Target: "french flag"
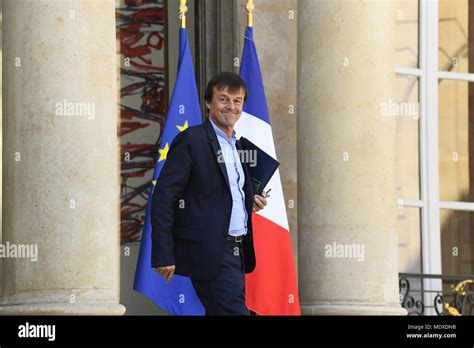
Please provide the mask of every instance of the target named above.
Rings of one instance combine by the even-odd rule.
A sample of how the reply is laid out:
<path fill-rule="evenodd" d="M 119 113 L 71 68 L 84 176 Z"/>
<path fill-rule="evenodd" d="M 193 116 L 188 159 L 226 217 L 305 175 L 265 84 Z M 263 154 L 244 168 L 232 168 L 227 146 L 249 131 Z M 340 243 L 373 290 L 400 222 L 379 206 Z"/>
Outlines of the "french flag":
<path fill-rule="evenodd" d="M 290 233 L 282 187 L 278 170 L 268 184 L 265 191 L 271 189 L 270 197 L 267 198 L 268 204 L 263 210 L 252 214 L 253 229 L 256 258 L 256 269 L 251 273 L 246 275 L 246 303 L 248 308 L 260 315 L 301 315 Z M 276 159 L 276 155 L 263 83 L 255 44 L 253 38 L 253 27 L 246 27 L 244 46 L 241 64 L 240 75 L 247 85 L 249 94 L 241 116 L 235 127 L 236 133 L 248 139 L 270 155 Z"/>

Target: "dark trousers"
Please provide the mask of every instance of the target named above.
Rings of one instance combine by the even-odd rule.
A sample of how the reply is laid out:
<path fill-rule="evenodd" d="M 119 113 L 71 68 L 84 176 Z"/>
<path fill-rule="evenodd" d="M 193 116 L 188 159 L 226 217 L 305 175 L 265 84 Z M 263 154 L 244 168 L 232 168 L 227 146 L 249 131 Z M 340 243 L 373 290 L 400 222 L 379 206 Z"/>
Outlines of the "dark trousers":
<path fill-rule="evenodd" d="M 238 243 L 234 241 L 228 240 L 225 246 L 223 261 L 220 271 L 215 279 L 208 281 L 203 281 L 191 279 L 194 288 L 198 296 L 206 311 L 206 315 L 250 315 L 250 312 L 245 303 L 245 281 L 244 258 L 242 243 Z"/>

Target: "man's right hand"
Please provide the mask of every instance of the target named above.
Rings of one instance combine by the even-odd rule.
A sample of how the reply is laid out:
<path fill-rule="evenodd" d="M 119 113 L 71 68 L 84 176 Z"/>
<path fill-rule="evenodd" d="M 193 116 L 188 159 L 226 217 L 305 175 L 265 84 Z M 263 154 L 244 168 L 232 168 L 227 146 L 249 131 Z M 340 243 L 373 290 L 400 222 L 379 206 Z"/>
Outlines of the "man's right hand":
<path fill-rule="evenodd" d="M 166 283 L 168 283 L 173 277 L 175 270 L 175 265 L 170 265 L 172 266 L 159 267 L 155 268 L 155 271 L 166 279 Z"/>

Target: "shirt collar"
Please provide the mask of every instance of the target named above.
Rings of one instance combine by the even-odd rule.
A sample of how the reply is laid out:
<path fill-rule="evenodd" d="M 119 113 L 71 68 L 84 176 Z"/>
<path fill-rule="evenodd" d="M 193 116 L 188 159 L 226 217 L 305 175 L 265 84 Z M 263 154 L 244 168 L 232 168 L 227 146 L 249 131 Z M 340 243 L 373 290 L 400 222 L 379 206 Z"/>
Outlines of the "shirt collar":
<path fill-rule="evenodd" d="M 216 126 L 214 122 L 213 122 L 211 117 L 210 116 L 208 117 L 215 131 L 217 136 L 223 137 L 224 139 L 228 141 L 232 140 L 236 140 L 236 133 L 234 129 L 232 135 L 231 139 L 228 138 L 226 133 Z"/>

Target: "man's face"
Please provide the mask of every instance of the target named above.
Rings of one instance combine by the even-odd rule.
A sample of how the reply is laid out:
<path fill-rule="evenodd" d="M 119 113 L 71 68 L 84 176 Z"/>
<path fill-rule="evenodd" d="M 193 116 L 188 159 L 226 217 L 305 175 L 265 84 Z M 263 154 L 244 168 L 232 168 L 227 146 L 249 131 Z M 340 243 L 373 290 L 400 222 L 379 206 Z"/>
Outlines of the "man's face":
<path fill-rule="evenodd" d="M 206 102 L 206 105 L 209 110 L 209 114 L 219 128 L 232 129 L 241 115 L 244 102 L 245 92 L 242 88 L 236 93 L 230 94 L 227 87 L 221 90 L 217 90 L 214 86 L 213 93 L 213 98 L 211 102 L 212 103 Z"/>

